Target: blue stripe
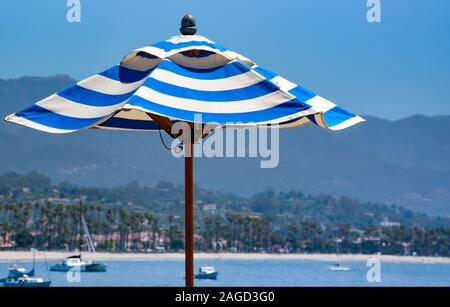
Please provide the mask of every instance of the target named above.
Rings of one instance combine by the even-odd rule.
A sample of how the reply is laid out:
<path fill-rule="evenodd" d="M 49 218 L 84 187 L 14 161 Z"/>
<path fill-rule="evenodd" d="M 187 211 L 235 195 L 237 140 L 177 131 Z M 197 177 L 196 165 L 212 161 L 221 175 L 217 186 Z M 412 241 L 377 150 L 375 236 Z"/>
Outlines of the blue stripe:
<path fill-rule="evenodd" d="M 200 101 L 217 102 L 224 102 L 245 100 L 264 96 L 275 92 L 279 89 L 270 82 L 262 81 L 258 83 L 244 88 L 219 91 L 204 91 L 181 87 L 150 78 L 145 81 L 143 85 L 160 93 L 175 97 L 186 99 L 192 99 Z"/>
<path fill-rule="evenodd" d="M 277 76 L 276 74 L 269 70 L 259 66 L 253 69 L 253 70 L 262 75 L 265 79 L 270 80 Z"/>
<path fill-rule="evenodd" d="M 131 129 L 148 130 L 158 130 L 161 128 L 160 127 L 156 122 L 152 121 L 136 120 L 120 118 L 112 117 L 99 125 L 99 126 L 115 128 Z"/>
<path fill-rule="evenodd" d="M 182 120 L 193 122 L 194 120 L 194 115 L 201 114 L 204 123 L 216 123 L 221 124 L 242 122 L 243 123 L 262 122 L 290 115 L 308 109 L 309 107 L 295 100 L 284 103 L 272 108 L 252 112 L 224 114 L 220 113 L 210 113 L 189 111 L 170 107 L 158 104 L 144 99 L 138 96 L 134 96 L 130 99 L 129 104 L 141 107 L 149 111 L 164 115 L 164 116 L 176 118 Z"/>
<path fill-rule="evenodd" d="M 319 126 L 316 120 L 314 115 L 308 115 L 307 118 L 312 122 L 318 126 Z"/>
<path fill-rule="evenodd" d="M 288 92 L 290 93 L 296 97 L 302 102 L 307 103 L 307 99 L 308 100 L 318 95 L 315 94 L 315 93 L 307 89 L 300 86 L 298 86 Z"/>
<path fill-rule="evenodd" d="M 138 56 L 149 59 L 157 59 L 160 58 L 152 54 L 148 53 L 144 51 L 140 51 L 135 55 Z"/>
<path fill-rule="evenodd" d="M 308 100 L 316 96 L 317 94 L 301 86 L 298 85 L 293 89 L 288 92 L 297 97 L 300 101 L 305 103 Z M 262 67 L 255 67 L 257 68 L 252 69 L 262 75 L 265 79 L 270 80 L 278 76 L 278 75 L 271 71 Z"/>
<path fill-rule="evenodd" d="M 174 44 L 174 43 L 168 41 L 165 41 L 150 45 L 150 46 L 156 47 L 162 49 L 167 52 L 173 50 L 179 49 L 187 47 L 206 46 L 222 51 L 222 52 L 227 50 L 227 48 L 215 43 L 211 43 L 203 41 L 193 41 Z"/>
<path fill-rule="evenodd" d="M 69 100 L 82 104 L 92 106 L 109 106 L 117 104 L 123 102 L 133 95 L 137 89 L 125 94 L 119 95 L 112 95 L 101 93 L 81 87 L 75 84 L 60 92 L 58 95 Z"/>
<path fill-rule="evenodd" d="M 332 127 L 341 123 L 351 118 L 355 117 L 355 114 L 349 112 L 337 106 L 332 109 L 327 111 L 328 112 L 323 113 L 323 115 L 325 122 L 328 127 Z"/>
<path fill-rule="evenodd" d="M 87 127 L 100 121 L 103 117 L 86 119 L 70 117 L 54 113 L 48 110 L 37 105 L 33 105 L 17 113 L 16 112 L 16 116 L 22 117 L 39 124 L 49 127 L 66 130 L 78 130 Z"/>
<path fill-rule="evenodd" d="M 248 72 L 250 69 L 238 62 L 234 62 L 218 67 L 205 69 L 191 68 L 185 67 L 174 63 L 168 60 L 163 60 L 157 67 L 157 69 L 163 69 L 177 74 L 183 76 L 195 79 L 204 80 L 211 80 L 222 79 L 242 74 Z"/>
<path fill-rule="evenodd" d="M 302 117 L 298 118 L 296 118 L 283 122 L 279 123 L 280 127 L 282 125 L 285 125 L 293 123 L 299 121 Z"/>
<path fill-rule="evenodd" d="M 117 65 L 99 74 L 105 77 L 118 81 L 125 83 L 131 83 L 139 81 L 143 79 L 149 75 L 153 69 L 153 68 L 146 71 L 140 71 L 127 68 Z"/>

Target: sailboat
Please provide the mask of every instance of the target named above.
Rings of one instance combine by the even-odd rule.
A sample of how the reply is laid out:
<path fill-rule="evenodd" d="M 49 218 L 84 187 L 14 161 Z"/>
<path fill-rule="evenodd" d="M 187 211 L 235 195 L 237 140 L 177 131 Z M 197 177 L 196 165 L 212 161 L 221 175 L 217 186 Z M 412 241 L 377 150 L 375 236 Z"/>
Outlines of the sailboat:
<path fill-rule="evenodd" d="M 22 267 L 16 266 L 18 265 L 13 265 L 9 267 L 9 273 L 7 277 L 0 279 L 0 285 L 7 287 L 49 287 L 52 281 L 43 279 L 44 278 L 34 277 L 35 273 L 35 251 L 33 248 L 33 268 L 29 271 Z"/>
<path fill-rule="evenodd" d="M 90 260 L 84 260 L 81 253 L 81 243 L 80 245 L 80 250 L 79 254 L 70 256 L 64 259 L 61 263 L 52 265 L 50 269 L 52 271 L 63 272 L 67 272 L 73 269 L 79 270 L 81 272 L 106 272 L 107 268 L 105 264 L 97 262 Z M 86 241 L 88 248 L 89 253 L 95 254 L 95 248 L 86 223 L 83 215 L 80 210 L 80 217 L 81 225 L 83 229 L 84 237 Z"/>
<path fill-rule="evenodd" d="M 343 241 L 338 239 L 337 241 L 336 239 L 336 253 L 338 261 L 334 264 L 330 266 L 329 265 L 329 270 L 334 271 L 349 271 L 350 269 L 350 267 L 346 265 L 343 265 L 339 260 L 339 244 Z"/>

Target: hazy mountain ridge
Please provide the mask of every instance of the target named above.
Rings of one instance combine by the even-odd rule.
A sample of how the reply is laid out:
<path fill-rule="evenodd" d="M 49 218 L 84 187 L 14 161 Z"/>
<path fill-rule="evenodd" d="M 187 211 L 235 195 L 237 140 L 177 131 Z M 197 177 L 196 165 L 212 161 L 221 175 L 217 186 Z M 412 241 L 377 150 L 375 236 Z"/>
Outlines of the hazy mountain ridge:
<path fill-rule="evenodd" d="M 311 126 L 297 129 L 286 129 L 281 131 L 280 164 L 276 169 L 260 169 L 258 159 L 196 159 L 196 183 L 204 187 L 248 195 L 270 186 L 278 190 L 288 190 L 293 189 L 315 194 L 323 193 L 355 197 L 365 201 L 374 201 L 399 204 L 408 208 L 433 214 L 450 215 L 450 116 L 429 117 L 418 115 L 395 121 L 391 121 L 368 116 L 367 122 L 341 132 L 331 132 Z M 174 158 L 161 146 L 159 136 L 153 133 L 88 131 L 66 135 L 52 135 L 1 122 L 0 127 L 0 149 L 1 155 L 0 172 L 8 171 L 25 172 L 36 170 L 45 174 L 58 181 L 67 180 L 81 185 L 108 186 L 124 185 L 133 179 L 145 185 L 163 181 L 182 182 L 183 174 L 182 161 Z M 66 76 L 49 77 L 27 77 L 0 81 L 0 114 L 4 117 L 65 87 L 75 81 Z"/>

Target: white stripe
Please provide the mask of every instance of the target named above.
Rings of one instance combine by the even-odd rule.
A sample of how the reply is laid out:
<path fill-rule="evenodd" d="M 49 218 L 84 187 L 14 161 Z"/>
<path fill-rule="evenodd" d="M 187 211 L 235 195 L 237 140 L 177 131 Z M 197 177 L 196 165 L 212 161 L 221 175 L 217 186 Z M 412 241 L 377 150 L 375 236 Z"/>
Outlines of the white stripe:
<path fill-rule="evenodd" d="M 132 83 L 123 83 L 119 81 L 111 79 L 107 77 L 100 75 L 95 75 L 88 78 L 78 82 L 77 85 L 78 85 L 86 89 L 92 90 L 100 93 L 112 95 L 120 95 L 129 93 L 138 88 L 145 80 L 145 78 L 139 81 Z"/>
<path fill-rule="evenodd" d="M 262 81 L 260 78 L 251 71 L 238 75 L 222 79 L 208 80 L 204 80 L 196 79 L 180 75 L 170 71 L 162 69 L 155 69 L 152 73 L 150 77 L 160 81 L 181 87 L 197 90 L 206 91 L 218 91 L 233 90 L 243 88 L 254 85 Z"/>
<path fill-rule="evenodd" d="M 245 100 L 236 101 L 216 102 L 202 101 L 171 96 L 163 94 L 145 86 L 141 86 L 135 95 L 152 102 L 177 109 L 195 112 L 216 113 L 224 114 L 231 113 L 240 113 L 264 110 L 292 100 L 293 96 L 279 91 L 268 94 L 267 95 Z"/>
<path fill-rule="evenodd" d="M 82 104 L 75 102 L 54 94 L 40 101 L 35 104 L 50 111 L 57 114 L 70 117 L 87 119 L 92 118 L 103 117 L 111 114 L 121 108 L 128 100 L 128 99 L 118 104 L 110 106 L 104 107 L 99 107 Z"/>
<path fill-rule="evenodd" d="M 359 116 L 355 116 L 337 125 L 328 128 L 331 130 L 335 130 L 333 131 L 340 130 L 341 130 L 349 127 L 361 122 L 363 122 L 367 121 L 363 118 Z"/>
<path fill-rule="evenodd" d="M 216 43 L 210 40 L 205 37 L 198 35 L 178 35 L 172 37 L 165 41 L 170 42 L 176 44 L 180 43 L 191 42 L 195 41 L 197 42 L 201 42 L 214 43 L 212 44 Z"/>
<path fill-rule="evenodd" d="M 305 103 L 311 106 L 312 106 L 313 109 L 318 112 L 325 112 L 335 107 L 337 105 L 322 97 L 317 95 L 317 96 L 314 97 L 306 101 Z"/>
<path fill-rule="evenodd" d="M 270 81 L 274 83 L 278 86 L 283 90 L 285 91 L 289 91 L 298 86 L 296 85 L 298 84 L 293 83 L 286 79 L 280 76 L 273 77 Z"/>
<path fill-rule="evenodd" d="M 29 120 L 25 118 L 16 116 L 17 115 L 11 114 L 5 118 L 6 121 L 18 124 L 29 127 L 35 129 L 51 133 L 55 133 L 59 134 L 64 133 L 68 133 L 73 132 L 78 130 L 67 130 L 49 127 Z"/>

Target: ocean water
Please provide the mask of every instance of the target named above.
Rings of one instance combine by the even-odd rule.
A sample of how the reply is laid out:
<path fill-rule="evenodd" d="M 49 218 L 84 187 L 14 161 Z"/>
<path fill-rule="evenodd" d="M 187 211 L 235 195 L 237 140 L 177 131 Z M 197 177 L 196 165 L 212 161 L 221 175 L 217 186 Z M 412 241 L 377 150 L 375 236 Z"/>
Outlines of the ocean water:
<path fill-rule="evenodd" d="M 369 283 L 366 276 L 369 269 L 364 262 L 345 262 L 352 269 L 349 271 L 335 272 L 328 270 L 329 262 L 306 260 L 200 260 L 195 263 L 196 269 L 202 265 L 213 265 L 220 274 L 218 280 L 196 280 L 196 286 L 450 286 L 450 264 L 392 263 L 381 263 L 381 283 Z M 66 273 L 52 272 L 47 272 L 45 262 L 36 262 L 36 272 L 38 277 L 50 278 L 53 286 L 66 286 L 70 287 L 83 286 L 184 286 L 184 262 L 180 260 L 135 260 L 131 261 L 105 261 L 109 270 L 105 273 L 81 273 L 80 282 L 68 282 Z M 7 275 L 7 269 L 11 262 L 0 262 L 0 277 Z M 26 268 L 31 268 L 31 263 L 25 262 L 18 263 Z M 49 262 L 50 265 L 56 262 Z"/>

